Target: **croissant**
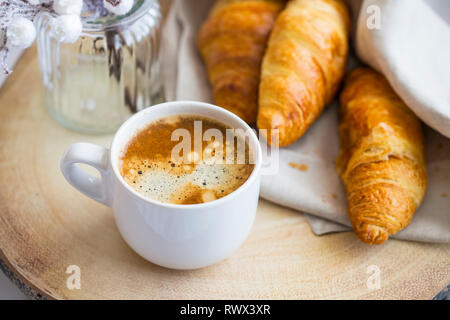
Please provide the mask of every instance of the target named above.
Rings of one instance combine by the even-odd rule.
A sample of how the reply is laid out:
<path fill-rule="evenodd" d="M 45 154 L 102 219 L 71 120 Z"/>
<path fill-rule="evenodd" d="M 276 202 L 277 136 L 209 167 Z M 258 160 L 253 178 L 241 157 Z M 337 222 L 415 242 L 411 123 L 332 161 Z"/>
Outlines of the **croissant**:
<path fill-rule="evenodd" d="M 350 21 L 348 11 L 344 3 L 339 0 L 291 0 L 278 17 L 270 37 L 268 47 L 263 60 L 259 93 L 259 110 L 257 119 L 258 129 L 266 129 L 268 134 L 262 133 L 270 144 L 277 133 L 274 129 L 278 129 L 280 147 L 293 143 L 304 134 L 307 129 L 319 116 L 324 108 L 333 98 L 344 75 L 348 52 L 348 37 L 350 26 Z"/>
<path fill-rule="evenodd" d="M 227 109 L 240 117 L 248 123 L 256 122 L 257 108 L 258 88 L 260 77 L 260 67 L 270 32 L 277 16 L 284 6 L 284 0 L 220 0 L 215 3 L 206 22 L 201 27 L 198 37 L 198 46 L 207 68 L 209 80 L 213 88 L 213 97 L 216 104 Z"/>
<path fill-rule="evenodd" d="M 422 128 L 420 122 L 396 94 L 384 77 L 371 69 L 361 68 L 350 73 L 340 98 L 340 122 L 339 129 L 341 144 L 341 150 L 336 162 L 337 170 L 343 181 L 347 191 L 348 213 L 356 235 L 364 242 L 371 244 L 381 244 L 390 236 L 406 227 L 410 222 L 415 211 L 422 201 L 426 191 L 427 179 Z"/>

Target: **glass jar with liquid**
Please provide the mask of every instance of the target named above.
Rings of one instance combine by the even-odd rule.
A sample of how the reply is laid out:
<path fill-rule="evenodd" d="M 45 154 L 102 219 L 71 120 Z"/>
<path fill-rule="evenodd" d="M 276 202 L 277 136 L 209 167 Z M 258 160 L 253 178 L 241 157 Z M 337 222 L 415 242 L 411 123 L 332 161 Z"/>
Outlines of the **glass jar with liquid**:
<path fill-rule="evenodd" d="M 92 12 L 82 10 L 83 32 L 80 38 L 74 43 L 61 43 L 52 37 L 50 30 L 51 15 L 45 14 L 38 18 L 38 33 L 37 37 L 39 60 L 44 90 L 45 105 L 51 114 L 60 124 L 75 130 L 88 133 L 112 133 L 132 114 L 148 106 L 163 102 L 163 90 L 160 73 L 159 44 L 160 40 L 161 14 L 158 0 L 138 0 L 130 12 L 123 16 L 94 16 Z"/>

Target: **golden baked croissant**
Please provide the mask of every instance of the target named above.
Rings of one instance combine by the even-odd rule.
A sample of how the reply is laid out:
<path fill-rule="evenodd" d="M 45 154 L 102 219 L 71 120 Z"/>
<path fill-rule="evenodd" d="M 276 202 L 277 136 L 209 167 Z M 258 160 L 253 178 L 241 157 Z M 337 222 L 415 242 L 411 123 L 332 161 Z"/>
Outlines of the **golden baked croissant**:
<path fill-rule="evenodd" d="M 259 109 L 257 121 L 259 129 L 268 129 L 267 136 L 275 135 L 274 129 L 279 129 L 279 145 L 284 146 L 295 142 L 319 116 L 327 103 L 332 100 L 344 75 L 348 53 L 348 37 L 350 26 L 349 16 L 346 6 L 339 0 L 291 0 L 278 17 L 270 37 L 268 47 L 263 60 L 259 93 Z M 266 139 L 270 144 L 272 139 Z"/>
<path fill-rule="evenodd" d="M 198 38 L 198 45 L 208 71 L 208 76 L 213 88 L 213 96 L 216 104 L 233 112 L 247 122 L 252 123 L 256 122 L 258 90 L 261 63 L 267 43 L 269 34 L 277 16 L 284 6 L 285 0 L 218 0 L 210 13 L 209 17 L 200 30 Z"/>
<path fill-rule="evenodd" d="M 336 163 L 337 170 L 341 177 L 347 190 L 348 212 L 356 235 L 363 241 L 370 244 L 381 244 L 392 235 L 406 227 L 410 222 L 416 209 L 422 201 L 426 191 L 427 179 L 422 128 L 420 122 L 396 94 L 384 77 L 371 69 L 361 68 L 354 71 L 348 76 L 344 90 L 340 98 L 340 122 L 339 129 L 341 144 L 341 150 Z"/>

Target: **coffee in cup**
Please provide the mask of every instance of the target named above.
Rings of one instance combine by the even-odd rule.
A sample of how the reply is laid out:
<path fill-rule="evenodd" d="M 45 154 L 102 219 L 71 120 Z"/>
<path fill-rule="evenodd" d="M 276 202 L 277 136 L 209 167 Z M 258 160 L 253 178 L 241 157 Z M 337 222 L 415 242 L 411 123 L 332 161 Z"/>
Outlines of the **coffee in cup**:
<path fill-rule="evenodd" d="M 125 181 L 136 191 L 146 197 L 163 203 L 180 204 L 198 204 L 213 201 L 226 196 L 234 191 L 244 184 L 254 169 L 253 154 L 245 135 L 212 118 L 196 115 L 186 115 L 169 116 L 153 121 L 144 128 L 138 131 L 128 144 L 120 159 L 121 174 Z"/>

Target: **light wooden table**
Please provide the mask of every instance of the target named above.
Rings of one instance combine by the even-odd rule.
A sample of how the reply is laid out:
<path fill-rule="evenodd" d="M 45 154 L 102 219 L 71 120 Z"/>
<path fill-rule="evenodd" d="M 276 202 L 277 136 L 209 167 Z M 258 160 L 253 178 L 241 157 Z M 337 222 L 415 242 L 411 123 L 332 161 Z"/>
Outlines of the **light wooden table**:
<path fill-rule="evenodd" d="M 350 232 L 317 237 L 311 231 L 304 216 L 300 213 L 277 206 L 265 201 L 260 201 L 256 222 L 248 239 L 240 249 L 228 259 L 214 266 L 194 271 L 175 271 L 162 268 L 145 261 L 132 251 L 121 238 L 115 225 L 111 210 L 87 198 L 68 185 L 59 171 L 59 162 L 65 147 L 80 140 L 108 146 L 112 136 L 95 136 L 83 135 L 63 128 L 50 117 L 43 106 L 38 65 L 35 49 L 31 49 L 25 55 L 0 92 L 0 205 L 0 258 L 21 282 L 44 297 L 63 299 L 101 298 L 126 299 L 136 298 L 153 299 L 223 299 L 233 298 L 326 299 L 342 298 L 347 299 L 430 299 L 450 282 L 450 245 L 426 244 L 392 240 L 382 246 L 370 247 L 362 243 Z M 78 265 L 81 270 L 82 290 L 69 290 L 66 285 L 68 265 Z M 371 289 L 366 285 L 370 275 L 367 268 L 373 265 L 380 269 L 380 289 Z"/>

